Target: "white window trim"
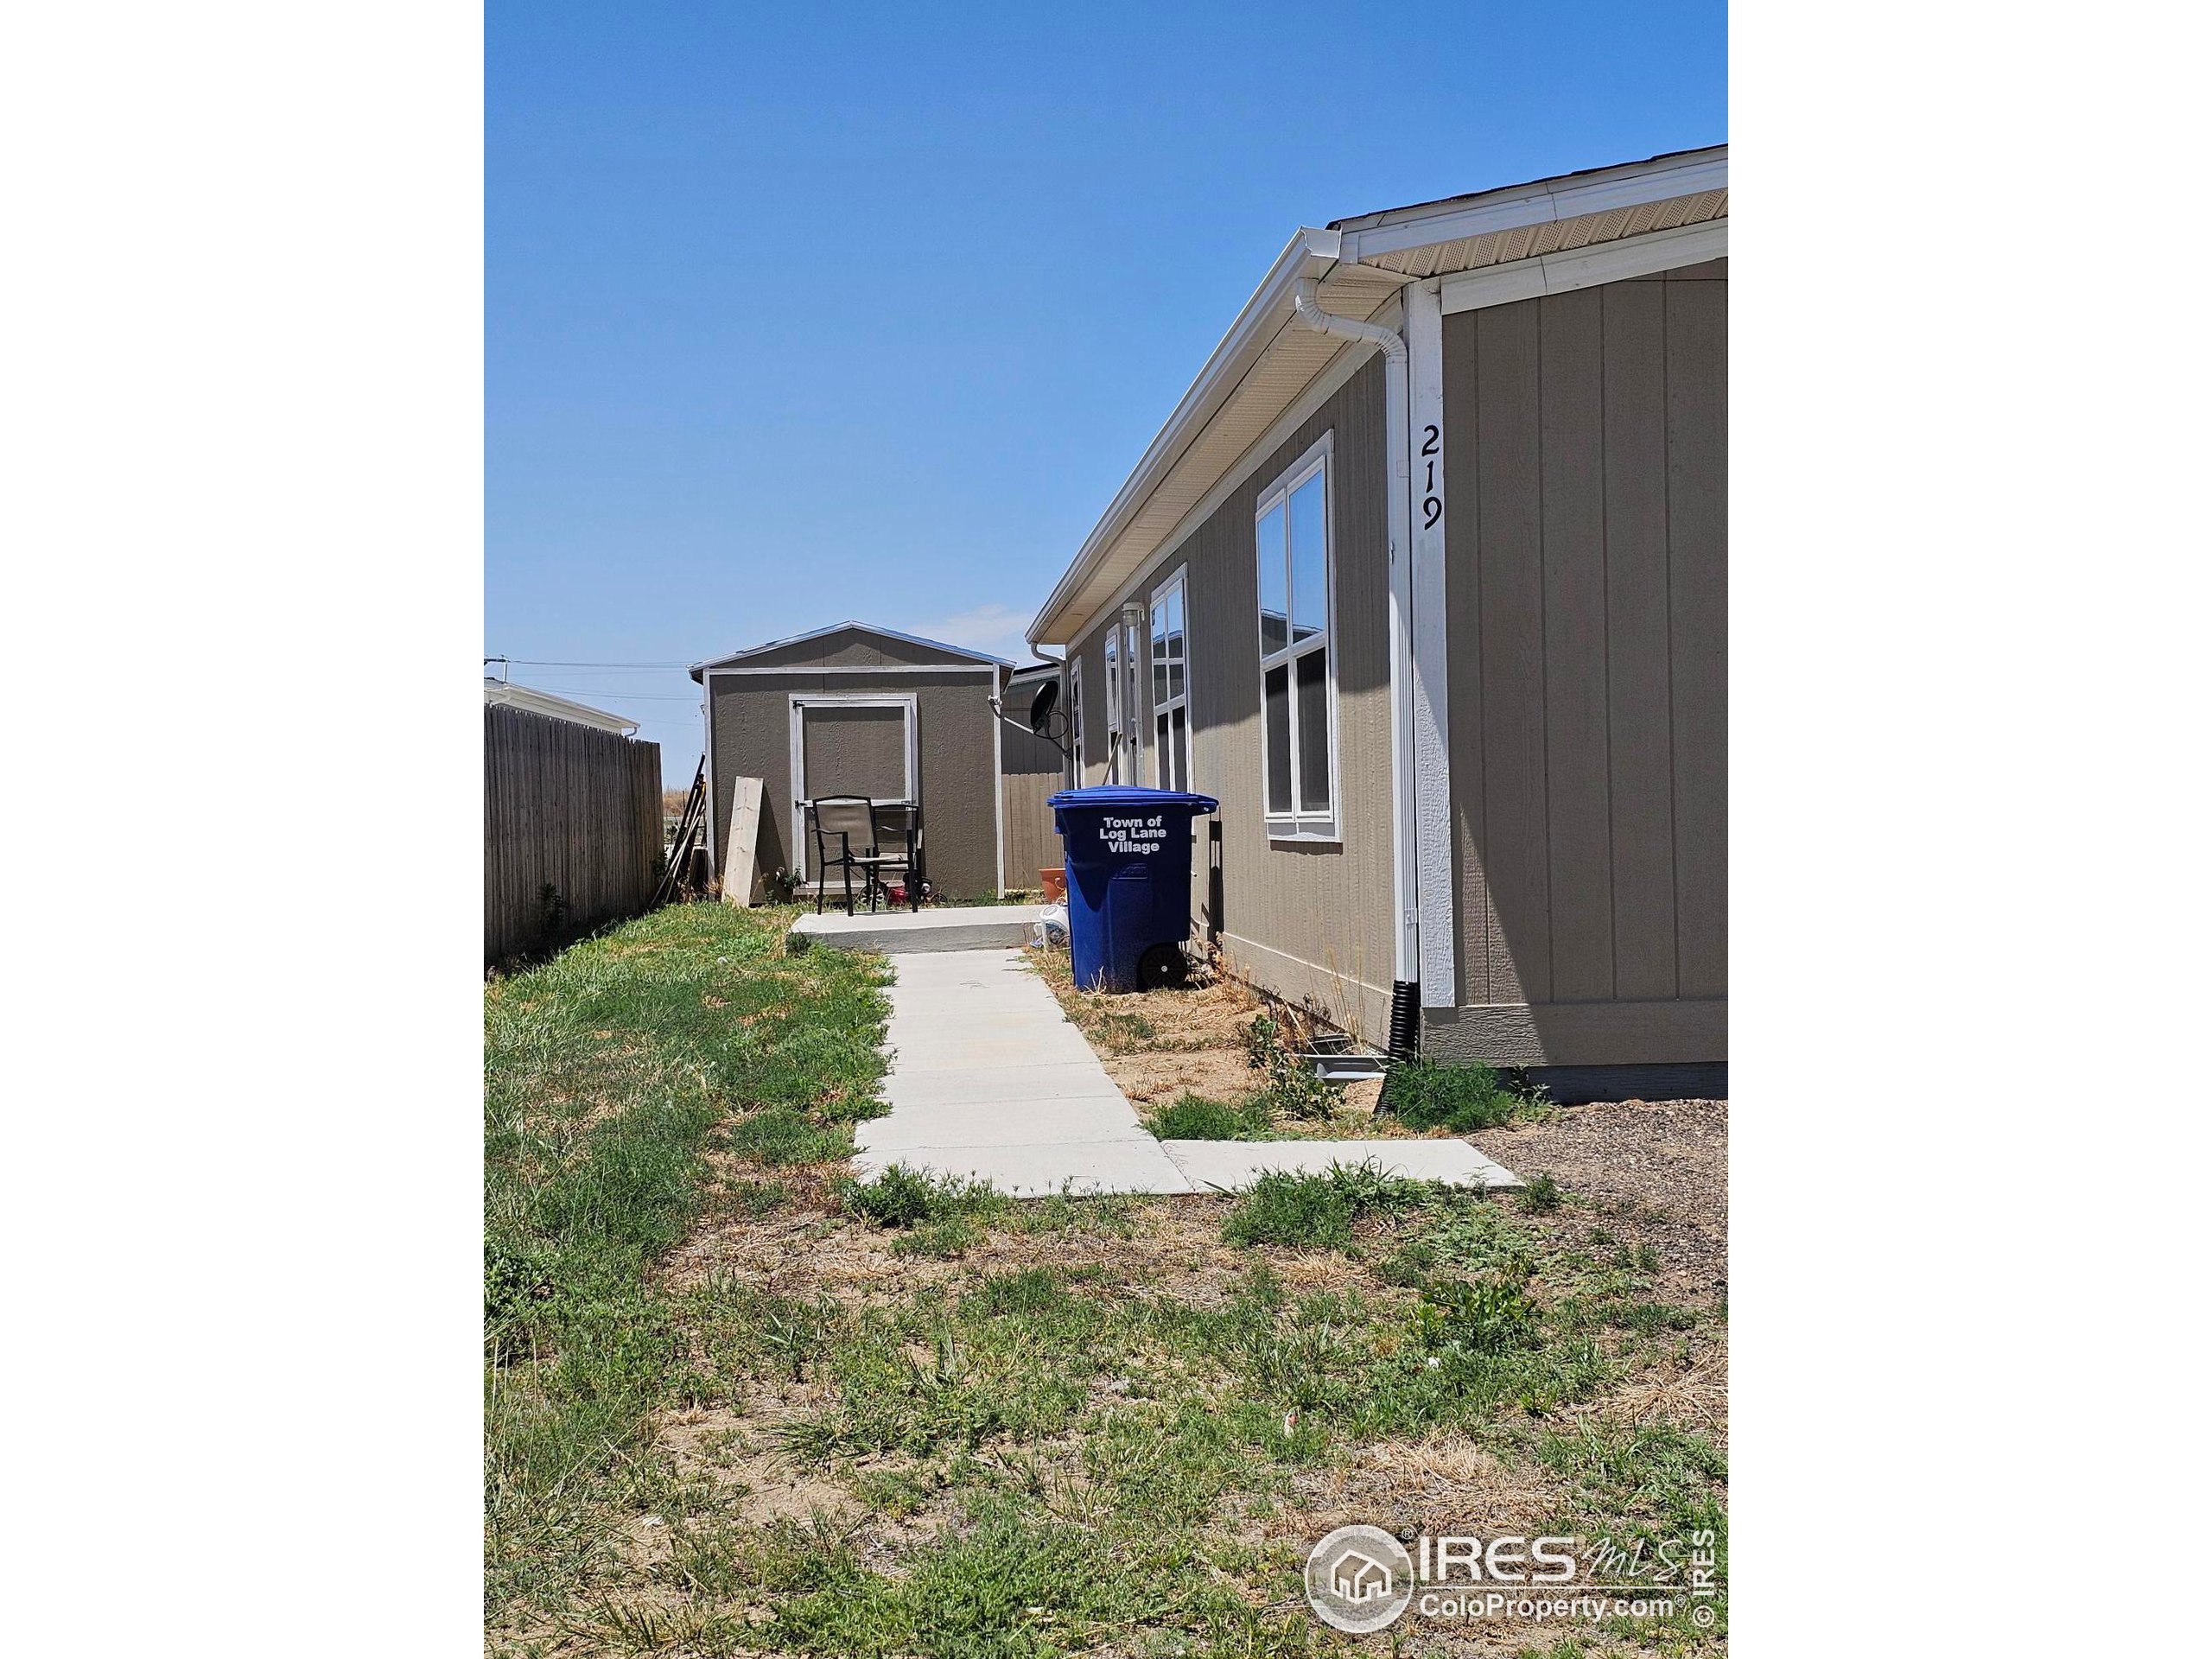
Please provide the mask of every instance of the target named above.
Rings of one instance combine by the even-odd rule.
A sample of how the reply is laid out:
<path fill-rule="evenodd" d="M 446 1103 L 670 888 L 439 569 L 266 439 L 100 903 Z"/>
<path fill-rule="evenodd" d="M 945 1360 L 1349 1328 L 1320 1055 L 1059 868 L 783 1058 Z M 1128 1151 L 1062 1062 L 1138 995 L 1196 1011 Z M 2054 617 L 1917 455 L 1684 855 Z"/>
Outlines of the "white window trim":
<path fill-rule="evenodd" d="M 1082 787 L 1084 784 L 1084 713 L 1082 690 L 1082 657 L 1078 652 L 1069 656 L 1069 718 L 1071 738 L 1071 758 L 1074 772 L 1071 787 Z"/>
<path fill-rule="evenodd" d="M 1102 646 L 1105 683 L 1106 749 L 1104 781 L 1109 784 L 1117 782 L 1118 758 L 1127 747 L 1121 741 L 1125 674 L 1121 659 L 1122 625 L 1117 613 L 1109 622 Z"/>
<path fill-rule="evenodd" d="M 1264 651 L 1262 600 L 1255 579 L 1255 639 L 1263 645 L 1259 670 L 1261 760 L 1260 798 L 1268 840 L 1307 844 L 1341 844 L 1342 795 L 1338 687 L 1339 661 L 1334 627 L 1338 603 L 1336 579 L 1337 489 L 1333 474 L 1333 429 L 1325 433 L 1260 493 L 1253 513 L 1255 541 L 1248 545 L 1256 578 L 1257 524 L 1278 505 L 1286 507 L 1291 493 L 1319 474 L 1323 479 L 1325 499 L 1325 563 L 1328 596 L 1327 614 L 1320 646 L 1325 652 L 1325 702 L 1326 707 L 1330 810 L 1325 813 L 1299 810 L 1299 759 L 1294 733 L 1290 760 L 1292 811 L 1281 815 L 1268 809 L 1269 760 L 1265 683 L 1271 668 L 1288 665 L 1292 720 L 1295 723 L 1296 660 L 1317 648 L 1310 639 L 1269 654 Z M 1287 601 L 1290 577 L 1285 571 Z"/>
<path fill-rule="evenodd" d="M 1162 789 L 1170 786 L 1157 776 L 1160 753 L 1157 742 L 1159 720 L 1180 707 L 1185 715 L 1182 753 L 1184 777 L 1179 787 L 1187 791 L 1197 789 L 1192 767 L 1194 734 L 1190 708 L 1192 653 L 1187 564 L 1179 565 L 1152 589 L 1147 607 L 1147 618 L 1170 590 L 1180 588 L 1182 601 L 1184 689 L 1181 694 L 1152 704 L 1148 712 L 1155 741 L 1154 758 L 1155 784 Z M 1152 640 L 1147 639 L 1147 665 L 1148 673 L 1152 664 Z"/>
<path fill-rule="evenodd" d="M 808 876 L 806 861 L 810 844 L 804 820 L 805 785 L 803 714 L 809 706 L 868 706 L 896 708 L 904 711 L 905 741 L 903 786 L 906 800 L 915 801 L 918 766 L 918 699 L 914 694 L 828 693 L 791 693 L 788 697 L 790 731 L 790 782 L 794 868 L 804 880 Z"/>
<path fill-rule="evenodd" d="M 1143 781 L 1144 757 L 1149 737 L 1148 639 L 1141 640 L 1139 627 L 1124 615 L 1117 615 L 1115 626 L 1120 630 L 1122 658 L 1122 740 L 1116 754 L 1119 761 L 1116 780 L 1125 785 L 1141 786 Z M 1149 612 L 1147 607 L 1144 621 L 1148 631 Z"/>

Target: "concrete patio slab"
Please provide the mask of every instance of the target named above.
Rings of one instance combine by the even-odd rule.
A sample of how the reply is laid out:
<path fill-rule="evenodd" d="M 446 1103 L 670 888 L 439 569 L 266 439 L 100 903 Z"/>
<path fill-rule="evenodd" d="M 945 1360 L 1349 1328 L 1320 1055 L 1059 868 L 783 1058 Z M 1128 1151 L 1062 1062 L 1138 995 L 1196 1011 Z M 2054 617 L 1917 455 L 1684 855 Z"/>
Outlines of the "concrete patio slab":
<path fill-rule="evenodd" d="M 1355 1166 L 1372 1160 L 1392 1176 L 1495 1189 L 1518 1188 L 1525 1183 L 1461 1140 L 1395 1140 L 1238 1142 L 1235 1141 L 1168 1141 L 1160 1143 L 1168 1156 L 1198 1190 L 1243 1190 L 1263 1173 L 1278 1170 L 1319 1174 L 1336 1164 Z"/>
<path fill-rule="evenodd" d="M 803 915 L 793 925 L 790 938 L 794 950 L 817 944 L 839 949 L 913 954 L 1018 947 L 1027 940 L 1043 906 L 933 906 L 918 912 L 861 912 L 849 916 L 836 912 Z"/>

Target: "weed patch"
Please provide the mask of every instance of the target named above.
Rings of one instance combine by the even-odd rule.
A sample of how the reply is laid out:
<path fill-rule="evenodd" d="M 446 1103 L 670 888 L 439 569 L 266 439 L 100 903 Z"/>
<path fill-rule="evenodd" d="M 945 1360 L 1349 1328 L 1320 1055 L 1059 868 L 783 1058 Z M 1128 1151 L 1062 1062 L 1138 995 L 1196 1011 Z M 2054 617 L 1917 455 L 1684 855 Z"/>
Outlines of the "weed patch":
<path fill-rule="evenodd" d="M 845 1182 L 841 1192 L 847 1208 L 856 1216 L 887 1229 L 911 1229 L 931 1221 L 944 1221 L 989 1213 L 1003 1209 L 1009 1202 L 987 1182 L 930 1175 L 895 1162 L 873 1180 Z"/>
<path fill-rule="evenodd" d="M 1479 1063 L 1455 1066 L 1429 1060 L 1395 1063 L 1387 1070 L 1380 1109 L 1395 1116 L 1410 1129 L 1445 1128 L 1459 1135 L 1496 1127 L 1539 1113 L 1541 1103 L 1514 1091 L 1494 1069 Z"/>
<path fill-rule="evenodd" d="M 1271 1116 L 1264 1103 L 1255 1098 L 1237 1104 L 1215 1101 L 1187 1091 L 1147 1120 L 1147 1128 L 1155 1137 L 1163 1140 L 1229 1141 L 1255 1138 L 1265 1134 L 1271 1123 Z"/>
<path fill-rule="evenodd" d="M 1539 1174 L 1527 1183 L 1521 1194 L 1522 1207 L 1530 1214 L 1550 1214 L 1557 1211 L 1561 1205 L 1563 1194 L 1554 1177 L 1548 1173 Z"/>
<path fill-rule="evenodd" d="M 1434 1184 L 1389 1177 L 1371 1161 L 1359 1166 L 1336 1165 L 1319 1175 L 1271 1172 L 1260 1177 L 1225 1221 L 1223 1237 L 1234 1245 L 1275 1244 L 1306 1249 L 1343 1249 L 1352 1242 L 1354 1224 L 1369 1215 L 1414 1210 L 1436 1201 Z"/>
<path fill-rule="evenodd" d="M 1290 1026 L 1287 1010 L 1283 1020 L 1266 1013 L 1255 1017 L 1245 1028 L 1243 1040 L 1248 1065 L 1265 1078 L 1258 1098 L 1265 1111 L 1296 1118 L 1325 1118 L 1343 1103 L 1342 1088 L 1320 1077 L 1297 1049 L 1300 1032 Z"/>

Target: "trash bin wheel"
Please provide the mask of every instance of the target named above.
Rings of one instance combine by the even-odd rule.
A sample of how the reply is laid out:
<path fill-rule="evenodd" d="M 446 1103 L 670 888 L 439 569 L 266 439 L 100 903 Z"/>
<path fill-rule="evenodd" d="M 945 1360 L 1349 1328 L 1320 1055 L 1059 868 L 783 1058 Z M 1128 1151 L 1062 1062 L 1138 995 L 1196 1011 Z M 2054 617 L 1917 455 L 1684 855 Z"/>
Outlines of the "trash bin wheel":
<path fill-rule="evenodd" d="M 1137 967 L 1140 989 L 1147 990 L 1180 987 L 1188 981 L 1189 960 L 1181 944 L 1164 944 L 1150 947 L 1141 957 Z"/>

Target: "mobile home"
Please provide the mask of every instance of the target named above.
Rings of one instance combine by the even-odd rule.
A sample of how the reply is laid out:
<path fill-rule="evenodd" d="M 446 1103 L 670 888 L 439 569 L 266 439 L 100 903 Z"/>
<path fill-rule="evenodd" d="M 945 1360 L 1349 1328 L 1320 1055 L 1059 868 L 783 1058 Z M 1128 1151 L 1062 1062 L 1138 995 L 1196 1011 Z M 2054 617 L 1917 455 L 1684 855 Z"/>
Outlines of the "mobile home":
<path fill-rule="evenodd" d="M 1075 778 L 1194 787 L 1221 800 L 1194 861 L 1195 914 L 1241 972 L 1380 1045 L 1528 1069 L 1560 1095 L 1725 1093 L 1726 984 L 1726 736 L 1727 160 L 1721 146 L 1368 214 L 1296 233 L 1058 580 L 1028 634 L 1067 655 L 1062 696 L 1078 717 Z"/>

